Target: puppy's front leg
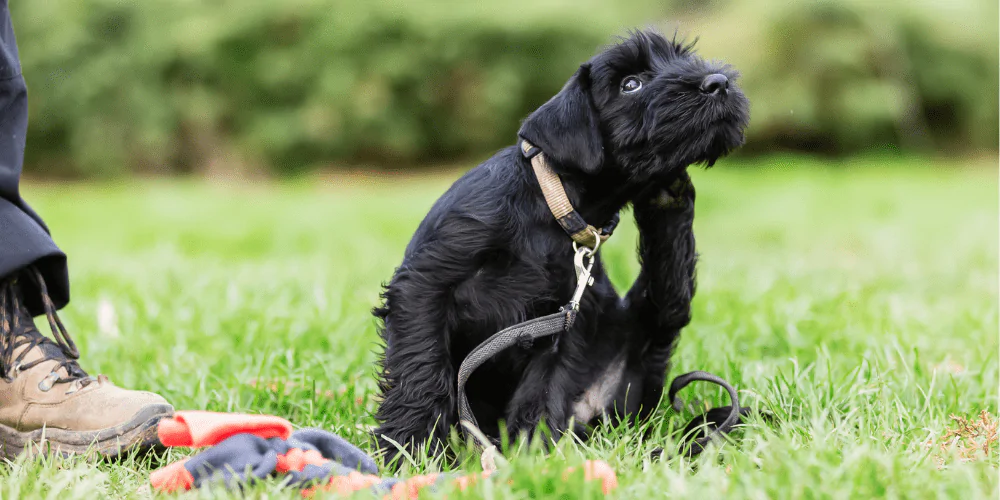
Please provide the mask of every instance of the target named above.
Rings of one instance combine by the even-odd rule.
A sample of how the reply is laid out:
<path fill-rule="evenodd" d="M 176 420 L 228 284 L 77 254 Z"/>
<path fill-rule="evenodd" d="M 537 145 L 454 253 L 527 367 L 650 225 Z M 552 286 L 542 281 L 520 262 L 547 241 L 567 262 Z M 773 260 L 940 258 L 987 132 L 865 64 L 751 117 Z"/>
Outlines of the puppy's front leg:
<path fill-rule="evenodd" d="M 634 202 L 634 213 L 639 232 L 639 250 L 641 269 L 638 278 L 626 296 L 625 300 L 644 346 L 639 370 L 642 374 L 641 416 L 648 415 L 656 406 L 661 398 L 667 368 L 672 351 L 681 329 L 689 324 L 691 317 L 691 303 L 695 290 L 695 267 L 697 259 L 693 229 L 695 190 L 686 171 L 682 171 L 676 179 L 666 186 L 654 190 L 646 196 Z"/>

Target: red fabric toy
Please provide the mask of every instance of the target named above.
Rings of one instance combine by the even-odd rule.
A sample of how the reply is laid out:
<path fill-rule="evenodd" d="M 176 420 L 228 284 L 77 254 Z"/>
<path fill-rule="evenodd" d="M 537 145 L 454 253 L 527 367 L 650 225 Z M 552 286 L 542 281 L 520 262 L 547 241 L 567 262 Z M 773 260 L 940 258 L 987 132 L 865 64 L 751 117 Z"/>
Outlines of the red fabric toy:
<path fill-rule="evenodd" d="M 413 477 L 405 480 L 380 477 L 374 460 L 359 449 L 336 435 L 319 429 L 305 429 L 294 432 L 289 421 L 275 416 L 219 413 L 199 411 L 179 411 L 170 419 L 159 422 L 158 433 L 162 445 L 170 447 L 208 447 L 205 451 L 154 471 L 149 478 L 154 490 L 167 493 L 218 484 L 236 487 L 279 474 L 287 477 L 287 486 L 301 489 L 304 496 L 310 496 L 318 490 L 347 494 L 362 490 L 371 489 L 384 494 L 384 499 L 415 499 L 422 489 L 451 482 L 463 490 L 479 479 L 489 477 L 489 473 L 467 475 L 431 474 Z M 585 480 L 600 480 L 605 495 L 617 486 L 617 478 L 612 468 L 602 461 L 587 461 L 583 467 Z"/>

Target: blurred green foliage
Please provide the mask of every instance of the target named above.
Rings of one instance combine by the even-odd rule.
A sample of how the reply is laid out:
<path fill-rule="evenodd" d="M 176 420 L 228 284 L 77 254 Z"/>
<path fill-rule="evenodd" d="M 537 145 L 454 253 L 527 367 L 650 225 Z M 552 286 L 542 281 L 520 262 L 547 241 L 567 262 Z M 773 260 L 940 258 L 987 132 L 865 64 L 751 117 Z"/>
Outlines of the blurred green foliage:
<path fill-rule="evenodd" d="M 669 30 L 666 19 L 682 21 L 680 30 L 709 42 L 704 53 L 731 61 L 744 75 L 743 84 L 754 105 L 746 152 L 788 149 L 846 154 L 873 148 L 996 150 L 998 132 L 996 2 L 969 0 L 959 3 L 827 1 L 790 3 L 759 0 L 645 2 L 641 1 L 508 0 L 497 5 L 466 1 L 208 0 L 31 0 L 11 6 L 31 102 L 28 171 L 55 175 L 112 176 L 128 173 L 253 170 L 286 173 L 332 164 L 371 163 L 406 165 L 480 155 L 513 141 L 519 120 L 559 90 L 578 64 L 631 27 L 658 26 Z"/>
<path fill-rule="evenodd" d="M 841 154 L 888 146 L 918 152 L 996 148 L 998 136 L 997 2 L 966 0 L 962 2 L 825 0 L 790 3 L 786 8 L 772 7 L 753 21 L 763 36 L 750 55 L 754 62 L 746 64 L 747 90 L 756 101 L 752 118 L 755 123 L 749 147 L 756 150 L 783 148 Z M 745 2 L 760 8 L 766 1 Z"/>

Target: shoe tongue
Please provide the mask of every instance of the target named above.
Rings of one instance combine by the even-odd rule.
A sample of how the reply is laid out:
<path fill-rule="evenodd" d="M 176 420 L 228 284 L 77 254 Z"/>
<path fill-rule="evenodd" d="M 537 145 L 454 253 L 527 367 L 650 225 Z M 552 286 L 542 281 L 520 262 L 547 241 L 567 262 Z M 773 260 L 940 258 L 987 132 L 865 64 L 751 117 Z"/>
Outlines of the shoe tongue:
<path fill-rule="evenodd" d="M 58 346 L 52 343 L 45 342 L 37 346 L 43 356 L 50 359 L 56 359 L 65 358 L 66 356 Z M 30 357 L 31 353 L 27 356 Z"/>

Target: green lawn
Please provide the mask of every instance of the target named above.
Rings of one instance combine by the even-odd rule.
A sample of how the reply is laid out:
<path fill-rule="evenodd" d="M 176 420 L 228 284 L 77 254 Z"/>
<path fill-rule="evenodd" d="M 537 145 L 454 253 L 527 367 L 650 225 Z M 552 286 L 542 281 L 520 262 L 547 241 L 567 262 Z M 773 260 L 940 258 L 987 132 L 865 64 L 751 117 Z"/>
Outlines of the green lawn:
<path fill-rule="evenodd" d="M 511 466 L 466 495 L 488 498 L 600 498 L 598 488 L 559 481 L 561 469 L 589 457 L 607 460 L 620 474 L 619 498 L 996 498 L 998 446 L 965 461 L 959 450 L 943 451 L 936 443 L 956 424 L 949 416 L 978 417 L 983 409 L 997 416 L 998 356 L 998 192 L 996 158 L 950 163 L 865 159 L 838 166 L 790 157 L 742 166 L 726 161 L 710 171 L 692 170 L 699 196 L 696 229 L 701 256 L 693 322 L 683 333 L 671 375 L 702 368 L 734 382 L 746 404 L 774 415 L 773 423 L 751 422 L 737 441 L 691 463 L 647 461 L 647 452 L 658 445 L 674 446 L 669 429 L 684 424 L 693 414 L 676 415 L 666 403 L 656 412 L 656 440 L 644 441 L 635 429 L 607 429 L 586 445 L 567 441 L 549 458 L 532 451 L 512 452 Z M 412 177 L 331 177 L 282 183 L 229 185 L 168 181 L 112 185 L 26 185 L 26 197 L 46 218 L 70 260 L 74 299 L 63 315 L 84 353 L 84 367 L 124 385 L 161 392 L 180 409 L 274 413 L 300 426 L 319 426 L 360 443 L 376 402 L 373 372 L 376 338 L 370 311 L 418 221 L 454 176 Z M 97 464 L 23 460 L 0 470 L 0 498 L 145 497 L 151 463 Z M 626 213 L 622 230 L 602 251 L 616 283 L 623 290 L 636 273 L 634 226 Z M 696 384 L 682 396 L 722 404 L 722 391 Z M 280 496 L 277 481 L 251 490 L 251 497 Z M 411 474 L 442 466 L 424 460 L 406 473 Z M 467 456 L 461 469 L 477 470 L 477 459 Z M 255 381 L 278 382 L 281 388 L 255 387 Z M 203 491 L 197 496 L 222 497 L 223 491 Z"/>

